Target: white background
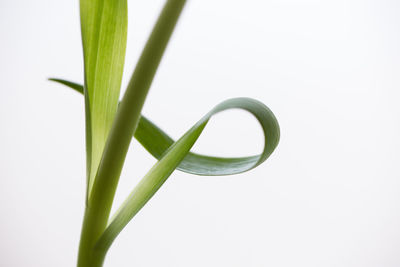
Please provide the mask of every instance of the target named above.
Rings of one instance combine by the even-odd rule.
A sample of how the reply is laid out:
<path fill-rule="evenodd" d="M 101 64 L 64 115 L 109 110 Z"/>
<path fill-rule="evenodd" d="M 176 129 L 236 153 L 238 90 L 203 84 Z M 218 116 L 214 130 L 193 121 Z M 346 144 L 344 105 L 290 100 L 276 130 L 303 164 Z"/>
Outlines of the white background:
<path fill-rule="evenodd" d="M 245 96 L 259 99 L 272 109 L 281 124 L 281 141 L 276 151 L 267 162 L 251 172 L 230 177 L 201 177 L 175 172 L 161 189 L 120 235 L 109 252 L 105 266 L 232 267 L 400 266 L 400 92 L 400 2 L 395 0 L 347 0 L 325 1 L 272 0 L 264 1 L 193 0 L 188 3 L 155 79 L 143 112 L 174 137 L 178 137 L 214 105 L 227 98 Z M 45 79 L 55 76 L 79 82 L 83 81 L 78 1 L 20 1 L 0 1 L 0 266 L 67 267 L 75 265 L 84 203 L 85 168 L 84 111 L 82 96 Z M 248 155 L 262 151 L 262 134 L 256 121 L 246 113 L 232 111 L 215 116 L 194 148 L 199 152 L 218 155 Z M 128 80 L 146 38 L 164 1 L 154 0 L 129 0 L 129 32 L 124 86 Z M 155 160 L 134 142 L 129 154 L 117 194 L 116 204 L 120 203 Z"/>

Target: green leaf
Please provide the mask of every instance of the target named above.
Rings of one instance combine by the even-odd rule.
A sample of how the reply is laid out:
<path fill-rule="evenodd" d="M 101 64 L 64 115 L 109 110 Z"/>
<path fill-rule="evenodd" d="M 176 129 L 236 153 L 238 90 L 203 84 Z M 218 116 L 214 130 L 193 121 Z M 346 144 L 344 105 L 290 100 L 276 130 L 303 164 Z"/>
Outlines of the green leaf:
<path fill-rule="evenodd" d="M 116 237 L 128 223 L 156 192 L 162 185 L 180 163 L 183 161 L 198 138 L 211 117 L 215 114 L 228 109 L 242 109 L 247 111 L 254 115 L 263 129 L 265 142 L 263 152 L 257 156 L 237 159 L 237 165 L 234 167 L 228 165 L 227 171 L 232 173 L 245 171 L 255 167 L 265 161 L 271 154 L 278 144 L 280 135 L 278 122 L 272 112 L 263 104 L 256 100 L 248 98 L 236 98 L 227 100 L 218 105 L 202 118 L 176 142 L 166 150 L 160 159 L 141 180 L 122 205 L 111 220 L 109 224 L 97 243 L 95 248 L 99 251 L 107 251 Z M 215 157 L 217 166 L 221 167 L 219 159 Z"/>
<path fill-rule="evenodd" d="M 49 78 L 50 81 L 53 81 L 64 85 L 71 88 L 78 92 L 82 94 L 84 94 L 84 87 L 80 84 L 79 84 L 65 80 L 56 78 Z"/>
<path fill-rule="evenodd" d="M 86 132 L 88 176 L 87 180 L 89 196 L 94 180 L 103 152 L 104 148 L 117 108 L 119 96 L 124 63 L 127 35 L 127 0 L 80 0 L 80 6 L 81 26 L 84 60 L 85 86 L 84 86 L 86 117 Z"/>
<path fill-rule="evenodd" d="M 254 168 L 261 163 L 259 155 L 246 157 L 236 157 L 232 158 L 208 156 L 190 152 L 188 152 L 184 159 L 178 165 L 177 169 L 184 172 L 199 175 L 214 176 L 238 174 Z M 143 146 L 149 153 L 159 160 L 162 156 L 175 141 L 147 118 L 142 115 L 135 133 L 134 136 Z M 49 79 L 58 82 L 74 89 L 79 92 L 82 92 L 83 87 L 79 84 L 59 79 Z"/>

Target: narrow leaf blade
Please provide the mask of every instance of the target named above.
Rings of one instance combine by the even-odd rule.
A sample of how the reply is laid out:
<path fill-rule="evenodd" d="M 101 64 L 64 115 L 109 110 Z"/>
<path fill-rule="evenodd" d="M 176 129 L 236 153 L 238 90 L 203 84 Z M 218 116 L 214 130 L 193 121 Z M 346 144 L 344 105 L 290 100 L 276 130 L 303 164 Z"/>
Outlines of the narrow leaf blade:
<path fill-rule="evenodd" d="M 157 191 L 167 179 L 175 169 L 184 159 L 200 135 L 210 118 L 215 114 L 228 109 L 242 109 L 247 111 L 254 115 L 259 122 L 263 130 L 265 142 L 263 152 L 259 155 L 245 159 L 239 169 L 243 171 L 251 169 L 257 166 L 266 160 L 272 153 L 278 144 L 280 133 L 278 123 L 273 113 L 263 104 L 256 100 L 248 98 L 237 98 L 224 101 L 208 113 L 188 131 L 176 142 L 166 150 L 161 158 L 150 170 L 143 178 L 128 197 L 117 212 L 96 244 L 96 250 L 103 251 L 107 251 L 116 237 L 128 223 Z"/>
<path fill-rule="evenodd" d="M 50 81 L 56 82 L 64 85 L 73 89 L 79 93 L 84 94 L 84 87 L 80 84 L 75 83 L 70 81 L 56 78 L 49 78 Z"/>

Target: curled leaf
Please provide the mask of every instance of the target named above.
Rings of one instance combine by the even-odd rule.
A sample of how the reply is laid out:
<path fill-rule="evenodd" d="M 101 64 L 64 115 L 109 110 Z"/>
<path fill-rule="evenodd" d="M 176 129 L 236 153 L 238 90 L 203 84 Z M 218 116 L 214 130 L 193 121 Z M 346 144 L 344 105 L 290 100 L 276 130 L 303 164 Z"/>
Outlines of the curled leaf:
<path fill-rule="evenodd" d="M 188 173 L 199 175 L 213 176 L 222 175 L 229 175 L 241 173 L 251 169 L 259 165 L 272 153 L 274 146 L 271 147 L 272 142 L 267 142 L 267 135 L 265 135 L 265 146 L 263 152 L 259 155 L 244 157 L 214 157 L 188 152 L 184 158 L 177 167 L 178 170 Z M 175 141 L 166 133 L 147 118 L 142 115 L 135 133 L 134 137 L 142 144 L 145 149 L 157 159 L 161 159 L 163 155 L 171 146 Z M 264 120 L 266 114 L 262 112 L 255 112 L 258 111 L 267 110 L 270 117 L 274 117 L 271 111 L 259 101 L 253 100 L 252 105 L 246 107 L 254 111 L 253 113 L 260 122 L 265 134 L 268 126 Z M 59 79 L 50 79 L 67 86 L 79 92 L 83 93 L 83 87 L 79 84 Z M 272 125 L 271 131 L 275 131 L 279 140 L 279 127 L 277 123 Z"/>
<path fill-rule="evenodd" d="M 107 251 L 116 237 L 128 223 L 157 191 L 172 173 L 186 158 L 190 150 L 200 135 L 212 116 L 222 111 L 230 109 L 242 109 L 247 111 L 254 115 L 260 124 L 263 130 L 265 139 L 264 149 L 262 153 L 256 156 L 243 158 L 236 158 L 236 161 L 217 158 L 212 158 L 208 157 L 205 161 L 195 163 L 196 165 L 189 168 L 191 170 L 199 168 L 201 174 L 208 173 L 222 172 L 225 174 L 231 174 L 245 171 L 253 168 L 265 161 L 271 154 L 278 144 L 280 135 L 278 122 L 272 112 L 263 104 L 256 100 L 248 98 L 233 98 L 225 101 L 219 104 L 202 118 L 177 141 L 172 144 L 162 155 L 159 160 L 142 179 L 137 185 L 116 213 L 96 244 L 96 249 L 103 251 Z M 207 166 L 212 169 L 207 171 Z M 152 140 L 156 137 L 152 136 Z"/>

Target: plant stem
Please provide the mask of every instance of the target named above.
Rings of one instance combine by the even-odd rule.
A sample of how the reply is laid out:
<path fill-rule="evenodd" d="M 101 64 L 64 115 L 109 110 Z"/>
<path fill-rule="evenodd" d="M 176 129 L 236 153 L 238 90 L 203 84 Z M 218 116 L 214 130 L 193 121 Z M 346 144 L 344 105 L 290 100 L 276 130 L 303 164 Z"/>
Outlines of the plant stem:
<path fill-rule="evenodd" d="M 109 135 L 107 141 L 99 167 L 85 212 L 82 229 L 78 260 L 78 267 L 102 267 L 106 251 L 96 251 L 94 247 L 98 239 L 103 232 L 107 225 L 117 185 L 127 152 L 133 135 L 136 129 L 144 102 L 164 52 L 186 0 L 168 0 L 163 9 L 142 53 L 117 112 Z"/>

